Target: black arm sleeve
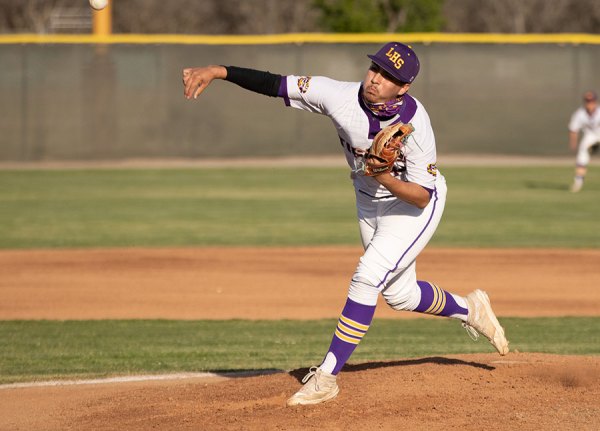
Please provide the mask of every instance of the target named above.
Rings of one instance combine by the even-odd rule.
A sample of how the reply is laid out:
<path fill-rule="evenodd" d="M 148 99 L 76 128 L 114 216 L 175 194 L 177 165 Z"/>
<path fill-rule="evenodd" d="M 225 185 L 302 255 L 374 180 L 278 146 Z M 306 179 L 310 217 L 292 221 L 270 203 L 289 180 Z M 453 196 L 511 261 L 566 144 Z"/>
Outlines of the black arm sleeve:
<path fill-rule="evenodd" d="M 277 97 L 282 77 L 281 75 L 272 74 L 268 72 L 231 66 L 224 66 L 227 71 L 227 76 L 225 80 L 236 84 L 245 89 L 272 97 Z"/>

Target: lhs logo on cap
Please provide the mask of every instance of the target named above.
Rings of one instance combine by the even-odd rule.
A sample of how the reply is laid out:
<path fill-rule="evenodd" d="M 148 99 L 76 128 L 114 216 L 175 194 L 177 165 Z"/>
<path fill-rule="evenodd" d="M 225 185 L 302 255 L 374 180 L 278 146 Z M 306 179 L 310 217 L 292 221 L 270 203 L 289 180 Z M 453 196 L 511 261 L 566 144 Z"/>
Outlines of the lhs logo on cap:
<path fill-rule="evenodd" d="M 395 78 L 400 81 L 406 83 L 412 83 L 419 72 L 420 66 L 417 56 L 410 46 L 397 42 L 390 42 L 380 48 L 378 52 L 374 55 L 367 55 L 373 62 L 383 68 Z"/>
<path fill-rule="evenodd" d="M 403 65 L 405 61 L 401 58 L 401 54 L 394 49 L 394 47 L 390 47 L 390 48 L 385 55 L 386 55 L 393 64 L 393 65 L 396 69 L 400 69 Z"/>

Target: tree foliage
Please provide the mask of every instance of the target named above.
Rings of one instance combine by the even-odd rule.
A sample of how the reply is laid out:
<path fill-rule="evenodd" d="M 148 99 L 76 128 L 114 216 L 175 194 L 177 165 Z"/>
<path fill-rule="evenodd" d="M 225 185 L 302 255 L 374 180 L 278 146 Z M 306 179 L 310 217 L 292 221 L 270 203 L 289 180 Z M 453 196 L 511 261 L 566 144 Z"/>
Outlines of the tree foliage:
<path fill-rule="evenodd" d="M 430 32 L 557 33 L 565 32 L 588 33 L 600 33 L 600 0 L 322 0 L 113 0 L 113 32 L 118 33 L 224 34 L 265 34 L 299 32 Z M 0 33 L 28 32 L 39 33 L 89 32 L 91 28 L 91 11 L 86 0 L 0 0 Z"/>
<path fill-rule="evenodd" d="M 320 21 L 322 27 L 334 32 L 374 32 L 381 31 L 384 26 L 384 21 L 377 7 L 377 3 L 371 0 L 316 0 L 314 4 L 322 13 Z"/>
<path fill-rule="evenodd" d="M 408 32 L 441 31 L 443 26 L 442 8 L 444 0 L 315 0 L 314 5 L 319 11 L 321 15 L 320 24 L 325 30 L 335 32 Z"/>

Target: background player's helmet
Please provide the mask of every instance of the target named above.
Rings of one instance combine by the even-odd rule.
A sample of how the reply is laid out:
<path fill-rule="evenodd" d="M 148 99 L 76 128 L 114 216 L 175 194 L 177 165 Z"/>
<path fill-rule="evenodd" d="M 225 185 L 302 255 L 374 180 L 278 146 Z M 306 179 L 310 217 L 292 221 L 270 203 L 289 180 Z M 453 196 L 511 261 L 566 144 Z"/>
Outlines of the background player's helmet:
<path fill-rule="evenodd" d="M 420 68 L 420 64 L 417 56 L 410 46 L 397 42 L 390 42 L 385 45 L 374 55 L 367 55 L 371 60 L 399 81 L 406 83 L 412 83 L 416 77 Z"/>

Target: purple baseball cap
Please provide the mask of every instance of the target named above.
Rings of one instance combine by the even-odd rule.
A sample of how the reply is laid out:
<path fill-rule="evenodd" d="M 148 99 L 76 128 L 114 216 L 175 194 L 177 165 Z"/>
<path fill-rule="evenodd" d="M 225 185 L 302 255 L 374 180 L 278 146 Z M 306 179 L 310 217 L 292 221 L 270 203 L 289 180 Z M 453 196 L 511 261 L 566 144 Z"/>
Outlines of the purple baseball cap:
<path fill-rule="evenodd" d="M 385 45 L 374 55 L 367 55 L 371 60 L 399 81 L 406 83 L 412 83 L 418 74 L 420 68 L 420 64 L 417 56 L 410 46 L 397 42 L 390 42 Z"/>

